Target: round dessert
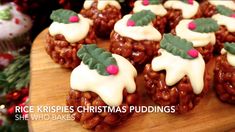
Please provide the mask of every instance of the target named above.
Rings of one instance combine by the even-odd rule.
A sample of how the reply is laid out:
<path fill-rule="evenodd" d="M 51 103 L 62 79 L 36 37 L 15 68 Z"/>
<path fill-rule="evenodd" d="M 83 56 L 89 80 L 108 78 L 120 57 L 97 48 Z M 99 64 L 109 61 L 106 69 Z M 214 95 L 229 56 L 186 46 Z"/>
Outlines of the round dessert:
<path fill-rule="evenodd" d="M 216 21 L 210 18 L 199 18 L 194 20 L 190 19 L 185 19 L 181 20 L 174 30 L 172 30 L 172 33 L 176 35 L 193 43 L 193 47 L 195 47 L 200 53 L 203 57 L 206 63 L 207 62 L 213 57 L 214 44 L 215 46 L 216 40 L 215 33 L 219 28 L 219 26 Z"/>
<path fill-rule="evenodd" d="M 130 106 L 134 106 L 138 104 L 138 98 L 136 86 L 135 82 L 135 78 L 137 75 L 137 71 L 130 62 L 121 56 L 116 54 L 112 54 L 108 52 L 103 49 L 97 47 L 97 46 L 93 44 L 91 45 L 83 45 L 81 49 L 77 53 L 81 60 L 82 60 L 81 64 L 72 71 L 71 76 L 70 85 L 71 83 L 71 89 L 67 98 L 67 105 L 74 108 L 74 113 L 75 121 L 80 122 L 84 128 L 89 129 L 94 129 L 97 131 L 103 131 L 107 129 L 118 125 L 130 117 L 134 113 L 129 110 Z M 104 111 L 105 107 L 120 108 L 125 111 L 118 112 L 120 111 L 110 112 L 112 111 Z M 96 111 L 88 112 L 93 108 L 101 107 L 103 108 L 100 112 Z M 79 111 L 76 110 L 79 109 Z"/>
<path fill-rule="evenodd" d="M 134 14 L 130 14 L 125 16 L 115 24 L 114 29 L 111 33 L 110 38 L 110 51 L 113 53 L 121 55 L 130 61 L 138 70 L 143 69 L 144 65 L 152 60 L 152 58 L 158 54 L 157 52 L 159 48 L 159 42 L 162 37 L 162 36 L 158 30 L 153 27 L 152 20 L 155 19 L 155 14 L 153 13 L 149 10 L 143 10 Z"/>
<path fill-rule="evenodd" d="M 199 3 L 197 1 L 193 0 L 167 0 L 164 4 L 164 6 L 167 10 L 167 17 L 168 25 L 165 27 L 170 28 L 166 30 L 171 31 L 169 30 L 174 29 L 177 24 L 178 24 L 180 20 L 185 19 L 191 19 L 200 18 L 202 16 L 202 12 L 199 7 Z"/>
<path fill-rule="evenodd" d="M 221 49 L 222 49 L 225 42 L 235 42 L 235 11 L 232 10 L 222 5 L 220 5 L 216 7 L 218 13 L 212 16 L 212 19 L 216 20 L 219 25 L 220 25 L 219 29 L 216 33 L 216 41 L 215 48 L 214 52 L 217 54 L 220 54 Z"/>
<path fill-rule="evenodd" d="M 206 17 L 210 17 L 215 14 L 217 13 L 216 6 L 221 5 L 222 5 L 232 10 L 235 10 L 235 1 L 233 0 L 205 0 L 205 1 L 201 3 L 200 7 L 203 12 L 203 16 Z"/>
<path fill-rule="evenodd" d="M 30 33 L 29 33 L 32 26 L 32 22 L 30 18 L 26 15 L 23 14 L 17 10 L 17 6 L 13 3 L 5 3 L 7 4 L 0 5 L 0 28 L 1 32 L 0 39 L 0 51 L 1 53 L 6 52 L 16 51 L 26 46 L 28 46 L 27 47 L 31 45 Z"/>
<path fill-rule="evenodd" d="M 82 44 L 88 44 L 95 43 L 96 41 L 96 36 L 94 30 L 92 26 L 92 21 L 86 18 L 85 18 L 81 15 L 74 12 L 70 10 L 60 9 L 53 11 L 50 17 L 53 21 L 54 22 L 50 25 L 46 40 L 46 47 L 45 47 L 47 52 L 54 61 L 55 62 L 61 65 L 62 67 L 67 68 L 74 68 L 80 64 L 80 61 L 76 54 L 79 48 L 80 48 Z"/>
<path fill-rule="evenodd" d="M 113 29 L 115 23 L 122 17 L 121 12 L 121 7 L 119 3 L 117 1 L 113 0 L 86 0 L 84 4 L 83 8 L 80 13 L 81 14 L 86 17 L 92 19 L 94 24 L 94 28 L 95 32 L 98 37 L 107 38 L 110 36 L 110 33 Z"/>
<path fill-rule="evenodd" d="M 231 104 L 235 104 L 235 43 L 226 43 L 225 42 L 224 47 L 222 50 L 222 55 L 219 56 L 216 60 L 215 68 L 214 73 L 214 81 L 215 85 L 214 85 L 216 92 L 218 96 L 221 101 L 226 102 Z"/>
<path fill-rule="evenodd" d="M 156 16 L 156 18 L 152 21 L 153 25 L 159 32 L 163 34 L 165 30 L 165 28 L 167 21 L 166 15 L 167 13 L 166 9 L 164 8 L 161 2 L 162 2 L 161 0 L 157 0 L 153 1 L 149 0 L 139 0 L 134 3 L 133 13 L 136 13 L 143 10 L 149 10 L 155 14 Z"/>
<path fill-rule="evenodd" d="M 147 64 L 144 71 L 145 86 L 148 94 L 155 103 L 162 106 L 174 106 L 177 113 L 184 113 L 188 111 L 193 109 L 199 102 L 202 97 L 207 93 L 210 87 L 210 77 L 205 68 L 205 63 L 201 54 L 197 50 L 193 48 L 193 44 L 186 40 L 171 34 L 165 34 L 161 42 L 161 47 L 159 51 L 159 55 L 153 59 L 151 64 Z"/>

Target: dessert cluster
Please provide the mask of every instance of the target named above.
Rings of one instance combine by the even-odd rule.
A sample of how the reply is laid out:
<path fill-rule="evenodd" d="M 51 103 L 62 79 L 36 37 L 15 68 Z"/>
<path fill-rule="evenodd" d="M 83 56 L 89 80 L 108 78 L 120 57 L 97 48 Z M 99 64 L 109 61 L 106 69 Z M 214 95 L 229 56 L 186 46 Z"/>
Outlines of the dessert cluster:
<path fill-rule="evenodd" d="M 30 17 L 22 13 L 18 10 L 17 5 L 12 2 L 3 4 L 0 1 L 0 29 L 1 33 L 0 38 L 0 52 L 4 53 L 5 52 L 14 52 L 20 50 L 21 50 L 22 47 L 29 47 L 31 44 L 30 32 L 32 25 L 32 21 Z"/>
<path fill-rule="evenodd" d="M 207 95 L 209 89 L 213 87 L 220 100 L 231 104 L 235 104 L 235 1 L 231 0 L 205 0 L 200 3 L 194 0 L 137 0 L 133 5 L 133 9 L 130 13 L 125 15 L 121 13 L 121 7 L 118 1 L 112 0 L 107 1 L 101 0 L 86 0 L 80 13 L 64 9 L 59 9 L 52 12 L 51 17 L 52 23 L 49 28 L 46 40 L 46 50 L 53 60 L 63 67 L 72 69 L 70 85 L 71 89 L 67 98 L 67 105 L 76 108 L 80 106 L 102 106 L 127 107 L 138 105 L 138 86 L 135 81 L 137 74 L 143 73 L 146 92 L 152 100 L 152 101 L 161 106 L 172 106 L 176 109 L 176 113 L 184 113 L 190 111 L 199 103 L 201 98 Z M 79 113 L 75 111 L 74 113 L 76 121 L 81 123 L 84 128 L 90 129 L 101 130 L 118 125 L 131 116 L 133 113 L 126 112 L 122 113 L 118 112 L 114 113 L 105 112 L 101 113 L 88 113 L 90 112 Z M 109 39 L 109 52 L 101 48 L 96 44 L 98 38 Z M 215 60 L 214 74 L 210 74 L 207 65 Z"/>

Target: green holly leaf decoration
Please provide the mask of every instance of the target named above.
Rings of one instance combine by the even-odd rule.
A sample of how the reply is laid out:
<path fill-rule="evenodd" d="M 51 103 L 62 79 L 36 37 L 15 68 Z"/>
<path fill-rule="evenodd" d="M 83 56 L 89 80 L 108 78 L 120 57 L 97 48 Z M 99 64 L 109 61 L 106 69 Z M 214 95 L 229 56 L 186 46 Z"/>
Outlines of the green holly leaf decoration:
<path fill-rule="evenodd" d="M 235 43 L 231 43 L 227 42 L 224 44 L 224 49 L 230 53 L 234 55 L 235 55 Z"/>
<path fill-rule="evenodd" d="M 141 11 L 136 13 L 132 15 L 130 19 L 128 20 L 127 25 L 128 26 L 145 26 L 149 24 L 154 18 L 155 20 L 155 14 L 149 10 L 143 10 Z"/>
<path fill-rule="evenodd" d="M 78 19 L 78 16 L 76 12 L 70 10 L 64 9 L 59 9 L 54 11 L 53 11 L 51 15 L 50 14 L 50 19 L 57 22 L 67 24 L 75 21 L 73 21 L 73 20 L 70 19 L 74 17 Z M 78 21 L 78 20 L 76 21 L 77 23 Z"/>
<path fill-rule="evenodd" d="M 162 0 L 149 0 L 149 3 L 152 5 L 157 5 L 162 3 L 164 1 Z"/>
<path fill-rule="evenodd" d="M 198 55 L 198 51 L 193 48 L 193 43 L 188 41 L 185 39 L 181 39 L 180 37 L 172 35 L 170 32 L 169 34 L 165 34 L 164 33 L 163 38 L 160 43 L 160 47 L 173 54 L 174 55 L 179 56 L 185 59 L 193 59 L 197 57 Z"/>
<path fill-rule="evenodd" d="M 88 65 L 89 68 L 93 70 L 94 69 L 101 75 L 107 76 L 111 74 L 109 73 L 106 70 L 108 66 L 113 65 L 117 66 L 117 63 L 115 59 L 110 52 L 108 52 L 101 48 L 98 48 L 96 44 L 90 44 L 86 45 L 83 45 L 81 49 L 77 52 L 77 56 L 81 59 L 84 64 Z"/>
<path fill-rule="evenodd" d="M 153 5 L 157 5 L 162 3 L 164 1 L 162 0 L 142 0 L 142 4 L 145 5 L 150 5 L 148 4 Z"/>
<path fill-rule="evenodd" d="M 191 22 L 190 22 L 188 26 L 190 30 L 192 30 L 196 32 L 204 33 L 208 33 L 217 31 L 219 29 L 219 25 L 216 23 L 218 22 L 210 18 L 199 18 L 197 19 L 196 19 Z"/>
<path fill-rule="evenodd" d="M 11 10 L 12 8 L 10 5 L 9 7 L 5 9 L 0 11 L 0 20 L 11 20 L 12 18 Z"/>
<path fill-rule="evenodd" d="M 221 15 L 228 16 L 232 16 L 230 15 L 235 14 L 235 12 L 229 8 L 226 7 L 222 5 L 218 5 L 217 7 L 216 5 L 217 12 L 221 14 Z"/>

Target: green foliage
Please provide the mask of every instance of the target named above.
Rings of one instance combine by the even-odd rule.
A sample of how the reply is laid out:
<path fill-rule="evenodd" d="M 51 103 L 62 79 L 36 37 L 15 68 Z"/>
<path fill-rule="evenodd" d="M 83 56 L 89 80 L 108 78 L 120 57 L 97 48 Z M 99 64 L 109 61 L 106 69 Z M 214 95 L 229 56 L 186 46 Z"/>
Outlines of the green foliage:
<path fill-rule="evenodd" d="M 192 31 L 194 31 L 202 33 L 208 33 L 217 31 L 219 28 L 219 26 L 216 21 L 210 18 L 197 18 L 199 19 L 195 19 L 193 22 L 196 24 L 196 28 Z"/>
<path fill-rule="evenodd" d="M 164 34 L 163 38 L 160 43 L 160 47 L 173 54 L 174 55 L 180 56 L 181 57 L 185 59 L 195 59 L 189 55 L 188 56 L 188 51 L 192 49 L 193 49 L 193 44 L 185 39 L 181 39 L 180 37 L 172 35 L 173 34 Z"/>
<path fill-rule="evenodd" d="M 235 55 L 235 43 L 231 43 L 227 42 L 224 44 L 224 49 L 230 53 L 234 55 Z"/>
<path fill-rule="evenodd" d="M 155 14 L 153 13 L 149 10 L 143 10 L 141 11 L 136 13 L 131 16 L 130 20 L 134 21 L 135 22 L 135 26 L 143 26 L 148 25 L 154 18 L 155 20 Z"/>
<path fill-rule="evenodd" d="M 72 16 L 77 16 L 77 13 L 73 11 L 65 9 L 60 9 L 53 11 L 51 15 L 50 14 L 50 19 L 57 22 L 66 24 L 70 23 L 69 18 Z"/>
<path fill-rule="evenodd" d="M 117 63 L 115 59 L 110 52 L 108 52 L 101 48 L 98 48 L 96 44 L 90 44 L 86 45 L 83 45 L 81 49 L 77 52 L 77 56 L 82 60 L 84 64 L 89 65 L 87 66 L 91 69 L 96 69 L 99 74 L 102 75 L 108 76 L 110 74 L 106 72 L 106 67 L 110 65 L 117 65 Z"/>
<path fill-rule="evenodd" d="M 20 56 L 16 57 L 14 62 L 12 63 L 6 68 L 2 71 L 0 73 L 0 94 L 4 94 L 16 89 L 18 90 L 23 87 L 26 86 L 28 86 L 30 78 L 29 69 L 30 71 L 29 64 L 29 55 L 22 55 L 24 56 Z"/>

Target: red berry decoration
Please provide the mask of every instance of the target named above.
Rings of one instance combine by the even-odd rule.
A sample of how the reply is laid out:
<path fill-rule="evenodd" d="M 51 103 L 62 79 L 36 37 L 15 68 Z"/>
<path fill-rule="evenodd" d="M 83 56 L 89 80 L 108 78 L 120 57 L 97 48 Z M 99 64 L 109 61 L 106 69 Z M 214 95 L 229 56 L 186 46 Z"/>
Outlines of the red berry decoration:
<path fill-rule="evenodd" d="M 8 109 L 7 110 L 7 114 L 9 115 L 13 115 L 15 110 L 15 106 L 14 105 L 12 106 Z"/>
<path fill-rule="evenodd" d="M 24 103 L 28 100 L 28 96 L 27 96 L 22 99 L 22 103 Z"/>
<path fill-rule="evenodd" d="M 199 53 L 198 52 L 196 49 L 192 49 L 187 52 L 189 56 L 194 57 L 192 58 L 197 58 Z"/>
<path fill-rule="evenodd" d="M 144 6 L 150 5 L 149 4 L 149 0 L 143 0 L 142 3 Z"/>
<path fill-rule="evenodd" d="M 231 15 L 229 16 L 235 18 L 235 14 L 233 14 Z"/>
<path fill-rule="evenodd" d="M 192 5 L 193 5 L 193 0 L 188 0 L 188 3 Z"/>
<path fill-rule="evenodd" d="M 22 88 L 21 91 L 22 95 L 24 96 L 29 94 L 29 90 L 26 86 L 25 88 Z"/>
<path fill-rule="evenodd" d="M 196 27 L 196 23 L 192 21 L 192 23 L 191 21 L 188 25 L 188 27 L 190 30 L 194 30 Z"/>
<path fill-rule="evenodd" d="M 119 71 L 119 70 L 118 66 L 114 65 L 109 65 L 106 69 L 107 72 L 112 75 L 116 75 Z"/>
<path fill-rule="evenodd" d="M 12 98 L 13 100 L 17 100 L 20 96 L 19 92 L 15 92 L 12 94 Z"/>
<path fill-rule="evenodd" d="M 79 22 L 79 17 L 77 16 L 72 16 L 69 18 L 69 22 L 73 23 L 78 22 Z"/>
<path fill-rule="evenodd" d="M 132 20 L 128 20 L 127 25 L 128 26 L 135 26 L 135 22 Z"/>

